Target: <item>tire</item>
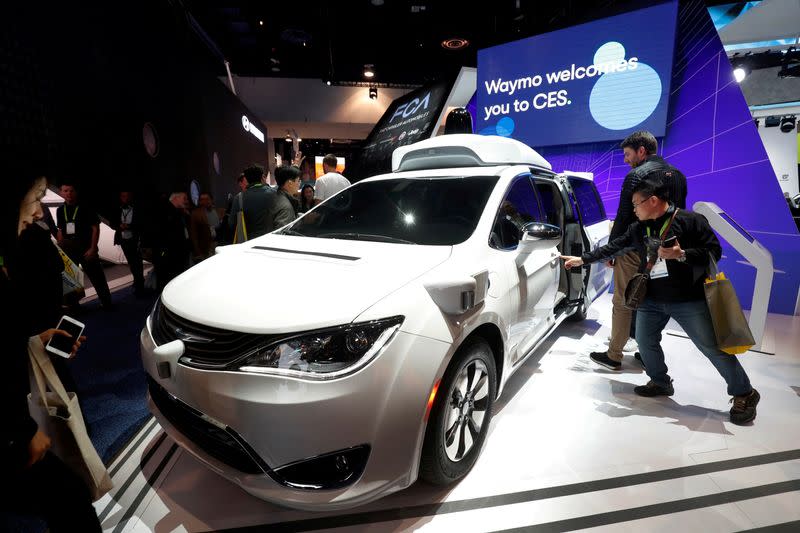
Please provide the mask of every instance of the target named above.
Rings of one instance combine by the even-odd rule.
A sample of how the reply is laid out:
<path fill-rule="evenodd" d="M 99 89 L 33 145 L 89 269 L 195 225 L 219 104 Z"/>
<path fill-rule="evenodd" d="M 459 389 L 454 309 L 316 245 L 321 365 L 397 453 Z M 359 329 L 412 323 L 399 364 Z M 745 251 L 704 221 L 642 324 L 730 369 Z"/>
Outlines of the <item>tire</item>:
<path fill-rule="evenodd" d="M 482 449 L 492 417 L 497 384 L 495 362 L 489 345 L 482 339 L 477 338 L 468 341 L 460 348 L 447 369 L 440 384 L 426 431 L 420 465 L 420 477 L 431 484 L 440 485 L 450 484 L 464 477 L 473 466 Z M 465 408 L 463 400 L 466 394 L 470 400 Z"/>

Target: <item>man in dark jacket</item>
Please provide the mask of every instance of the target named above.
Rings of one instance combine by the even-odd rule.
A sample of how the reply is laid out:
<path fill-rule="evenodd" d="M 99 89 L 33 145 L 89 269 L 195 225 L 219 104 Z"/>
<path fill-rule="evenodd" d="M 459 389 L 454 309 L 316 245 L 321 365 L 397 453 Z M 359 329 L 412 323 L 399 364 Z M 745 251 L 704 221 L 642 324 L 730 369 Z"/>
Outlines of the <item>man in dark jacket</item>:
<path fill-rule="evenodd" d="M 669 202 L 669 186 L 663 182 L 667 171 L 661 171 L 634 185 L 632 197 L 632 206 L 639 221 L 629 226 L 626 232 L 601 248 L 578 257 L 562 256 L 568 269 L 617 256 L 632 246 L 653 265 L 645 298 L 638 310 L 636 338 L 650 381 L 645 385 L 635 387 L 634 392 L 641 396 L 671 396 L 674 392 L 672 381 L 668 374 L 660 341 L 662 332 L 670 318 L 674 318 L 699 350 L 707 357 L 727 383 L 728 394 L 732 396 L 733 407 L 730 411 L 730 422 L 741 425 L 748 423 L 755 418 L 760 395 L 751 385 L 748 376 L 736 358 L 720 350 L 717 346 L 711 318 L 705 301 L 703 285 L 710 255 L 717 261 L 721 256 L 721 246 L 703 215 L 680 209 L 675 214 L 676 206 Z M 663 246 L 671 237 L 676 237 L 671 245 Z"/>
<path fill-rule="evenodd" d="M 189 221 L 188 212 L 189 202 L 187 193 L 179 191 L 171 194 L 168 201 L 160 206 L 160 211 L 157 217 L 156 245 L 153 252 L 153 259 L 156 276 L 157 290 L 162 291 L 167 283 L 187 269 L 189 265 L 191 250 L 191 246 L 189 238 Z"/>
<path fill-rule="evenodd" d="M 132 201 L 132 192 L 124 190 L 119 193 L 119 200 L 120 204 L 111 223 L 114 230 L 114 244 L 121 246 L 133 278 L 134 293 L 138 296 L 144 295 L 143 259 L 140 252 L 141 214 L 140 210 L 135 208 Z"/>
<path fill-rule="evenodd" d="M 678 170 L 667 163 L 664 159 L 657 155 L 657 142 L 654 136 L 646 131 L 639 131 L 630 135 L 621 143 L 626 163 L 631 166 L 631 170 L 625 177 L 620 195 L 618 210 L 610 233 L 609 242 L 622 235 L 636 220 L 631 204 L 631 198 L 635 187 L 639 182 L 655 172 L 665 172 L 663 176 L 667 188 L 670 201 L 680 208 L 685 209 L 687 189 L 685 176 Z M 612 320 L 611 335 L 607 352 L 594 352 L 589 355 L 592 361 L 613 370 L 620 369 L 623 356 L 623 349 L 632 345 L 629 341 L 635 334 L 635 313 L 624 307 L 624 293 L 629 281 L 639 268 L 639 255 L 633 250 L 614 259 L 614 293 L 612 299 Z"/>
<path fill-rule="evenodd" d="M 278 185 L 277 197 L 274 207 L 273 218 L 276 229 L 293 221 L 297 216 L 297 211 L 299 207 L 299 203 L 295 196 L 298 192 L 300 180 L 300 170 L 294 166 L 283 166 L 276 169 L 275 174 L 275 178 Z"/>
<path fill-rule="evenodd" d="M 229 222 L 234 235 L 237 235 L 237 226 L 240 221 L 239 213 L 243 211 L 246 231 L 246 239 L 237 238 L 237 242 L 252 239 L 270 232 L 278 228 L 273 217 L 276 194 L 274 190 L 264 183 L 264 168 L 259 165 L 253 165 L 243 171 L 248 183 L 247 189 L 237 194 L 232 203 L 231 216 Z M 238 230 L 239 235 L 243 233 Z"/>
<path fill-rule="evenodd" d="M 78 193 L 74 184 L 69 181 L 62 183 L 60 192 L 65 202 L 57 211 L 57 224 L 58 228 L 57 239 L 59 245 L 72 261 L 81 266 L 93 285 L 103 308 L 108 310 L 113 308 L 111 295 L 99 256 L 98 247 L 100 231 L 99 227 L 100 221 L 96 212 L 90 206 L 78 203 Z M 77 306 L 78 302 L 73 300 L 72 305 Z"/>

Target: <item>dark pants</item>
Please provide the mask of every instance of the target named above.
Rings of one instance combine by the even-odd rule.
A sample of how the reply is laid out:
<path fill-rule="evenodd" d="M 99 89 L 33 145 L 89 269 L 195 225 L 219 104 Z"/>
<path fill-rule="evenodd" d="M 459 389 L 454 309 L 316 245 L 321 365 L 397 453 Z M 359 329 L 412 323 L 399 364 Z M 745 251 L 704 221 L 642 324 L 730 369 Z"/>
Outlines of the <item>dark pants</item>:
<path fill-rule="evenodd" d="M 102 531 L 97 515 L 92 504 L 88 489 L 80 478 L 75 475 L 67 466 L 51 453 L 47 453 L 43 459 L 29 468 L 3 475 L 3 483 L 6 489 L 5 495 L 0 502 L 0 508 L 11 513 L 28 514 L 39 516 L 45 519 L 51 533 L 68 532 L 98 532 Z"/>
<path fill-rule="evenodd" d="M 122 239 L 120 245 L 123 251 L 129 266 L 133 279 L 134 292 L 138 294 L 142 292 L 144 288 L 143 263 L 142 257 L 139 251 L 138 239 Z"/>
<path fill-rule="evenodd" d="M 154 250 L 153 264 L 156 274 L 157 289 L 160 293 L 169 282 L 187 269 L 189 265 L 189 252 L 177 252 L 165 250 Z"/>
<path fill-rule="evenodd" d="M 721 351 L 717 346 L 713 326 L 706 302 L 702 300 L 679 302 L 659 302 L 646 298 L 638 309 L 636 339 L 647 374 L 654 383 L 662 387 L 668 387 L 671 381 L 661 345 L 662 332 L 670 318 L 675 319 L 700 352 L 706 356 L 726 382 L 728 394 L 732 396 L 748 395 L 752 389 L 748 376 L 736 357 Z"/>
<path fill-rule="evenodd" d="M 72 261 L 81 266 L 84 272 L 88 277 L 96 291 L 99 300 L 104 308 L 112 304 L 110 291 L 105 276 L 99 257 L 89 260 L 84 259 L 84 253 L 88 250 L 89 245 L 76 240 L 64 239 L 61 246 L 64 252 L 69 256 Z"/>

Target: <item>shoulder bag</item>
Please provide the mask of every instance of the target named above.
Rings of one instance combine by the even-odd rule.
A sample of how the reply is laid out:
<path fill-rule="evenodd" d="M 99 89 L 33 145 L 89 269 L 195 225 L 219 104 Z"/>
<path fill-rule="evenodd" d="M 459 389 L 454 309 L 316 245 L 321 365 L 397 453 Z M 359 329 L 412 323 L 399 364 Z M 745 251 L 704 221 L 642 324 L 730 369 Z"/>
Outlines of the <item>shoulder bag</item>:
<path fill-rule="evenodd" d="M 28 396 L 28 404 L 31 417 L 37 422 L 39 429 L 49 436 L 52 442 L 51 451 L 85 482 L 92 496 L 92 500 L 96 501 L 114 487 L 110 476 L 88 435 L 76 394 L 65 390 L 45 350 L 39 335 L 29 338 L 28 349 L 32 372 L 36 386 Z"/>
<path fill-rule="evenodd" d="M 655 258 L 649 258 L 647 247 L 645 247 L 645 255 L 642 259 L 639 271 L 631 279 L 628 283 L 625 289 L 624 308 L 634 310 L 640 306 L 646 295 L 648 283 L 650 279 L 650 271 L 655 263 Z M 670 220 L 660 233 L 659 238 L 662 239 L 666 236 L 680 208 L 676 207 Z"/>

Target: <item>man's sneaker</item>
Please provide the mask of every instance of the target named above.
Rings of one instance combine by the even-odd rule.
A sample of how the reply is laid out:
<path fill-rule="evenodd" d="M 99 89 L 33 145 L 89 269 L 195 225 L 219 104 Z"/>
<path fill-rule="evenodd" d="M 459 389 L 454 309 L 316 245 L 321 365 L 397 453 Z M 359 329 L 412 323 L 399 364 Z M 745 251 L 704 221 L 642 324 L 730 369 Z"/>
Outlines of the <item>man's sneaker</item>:
<path fill-rule="evenodd" d="M 740 396 L 735 396 L 729 401 L 734 404 L 730 411 L 730 421 L 735 424 L 739 425 L 743 425 L 748 423 L 755 419 L 756 415 L 756 407 L 760 399 L 760 395 L 754 388 L 748 395 Z"/>
<path fill-rule="evenodd" d="M 640 351 L 639 353 L 638 351 L 634 353 L 634 359 L 640 364 L 643 369 L 645 368 L 645 365 L 641 356 Z"/>
<path fill-rule="evenodd" d="M 623 352 L 634 352 L 638 350 L 638 345 L 635 339 L 633 338 L 629 338 L 627 339 L 626 343 L 622 349 Z"/>
<path fill-rule="evenodd" d="M 617 361 L 611 360 L 608 356 L 607 352 L 591 352 L 590 355 L 590 359 L 594 362 L 609 369 L 614 370 L 619 370 L 623 364 Z"/>
<path fill-rule="evenodd" d="M 671 383 L 666 387 L 655 384 L 653 381 L 649 381 L 646 385 L 638 386 L 634 388 L 634 392 L 638 395 L 646 397 L 665 396 L 672 396 L 674 393 L 674 389 Z"/>

